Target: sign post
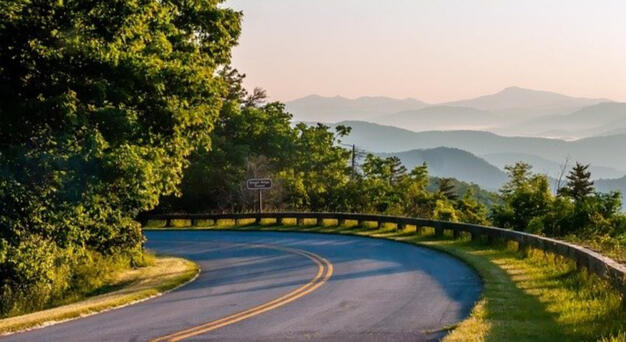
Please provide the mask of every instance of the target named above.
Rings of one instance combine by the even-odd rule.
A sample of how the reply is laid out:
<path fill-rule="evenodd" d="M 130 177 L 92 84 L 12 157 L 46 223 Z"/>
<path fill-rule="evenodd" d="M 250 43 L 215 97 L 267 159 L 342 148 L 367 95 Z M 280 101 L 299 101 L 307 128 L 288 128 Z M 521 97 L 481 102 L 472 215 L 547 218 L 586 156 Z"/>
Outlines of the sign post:
<path fill-rule="evenodd" d="M 258 190 L 259 206 L 259 213 L 262 213 L 262 207 L 263 209 L 262 200 L 262 190 L 269 189 L 272 187 L 272 183 L 271 179 L 267 178 L 253 178 L 247 180 L 246 185 L 248 190 Z"/>

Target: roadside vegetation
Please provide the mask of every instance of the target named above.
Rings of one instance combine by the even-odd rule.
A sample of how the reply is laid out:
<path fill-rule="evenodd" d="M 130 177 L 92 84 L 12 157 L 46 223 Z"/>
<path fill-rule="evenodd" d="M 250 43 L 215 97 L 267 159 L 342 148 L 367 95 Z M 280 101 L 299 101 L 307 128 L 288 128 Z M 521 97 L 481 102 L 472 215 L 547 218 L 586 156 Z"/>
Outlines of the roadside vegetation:
<path fill-rule="evenodd" d="M 622 295 L 605 281 L 591 273 L 577 271 L 575 263 L 568 259 L 533 249 L 519 251 L 515 243 L 488 244 L 484 241 L 471 241 L 467 235 L 455 240 L 452 236 L 436 237 L 433 229 L 424 228 L 419 235 L 411 225 L 403 231 L 397 231 L 394 225 L 389 224 L 379 229 L 375 225 L 362 227 L 352 226 L 357 223 L 348 221 L 346 226 L 338 227 L 336 220 L 325 220 L 323 227 L 315 226 L 315 220 L 311 221 L 309 226 L 296 226 L 294 222 L 286 221 L 285 226 L 277 226 L 271 219 L 266 219 L 261 226 L 234 226 L 235 222 L 225 220 L 210 229 L 291 231 L 355 235 L 389 239 L 426 246 L 458 257 L 477 271 L 483 280 L 484 284 L 482 296 L 476 304 L 469 317 L 455 326 L 445 327 L 451 331 L 444 340 L 448 342 L 465 341 L 591 341 L 621 342 L 626 338 L 626 308 Z"/>
<path fill-rule="evenodd" d="M 177 287 L 193 279 L 199 272 L 197 265 L 184 259 L 171 257 L 155 256 L 145 252 L 147 265 L 139 268 L 122 268 L 114 272 L 110 269 L 101 270 L 100 284 L 95 287 L 82 287 L 79 292 L 60 298 L 58 302 L 50 303 L 48 309 L 22 315 L 6 318 L 0 320 L 0 335 L 7 333 L 23 330 L 83 316 L 122 306 L 150 298 Z"/>
<path fill-rule="evenodd" d="M 71 300 L 99 287 L 103 275 L 144 264 L 141 227 L 135 220 L 137 215 L 156 206 L 161 195 L 176 193 L 188 155 L 198 146 L 210 147 L 210 133 L 227 92 L 225 84 L 217 74 L 229 62 L 231 49 L 239 37 L 241 13 L 217 6 L 217 2 L 200 0 L 183 1 L 137 0 L 84 2 L 85 1 L 0 1 L 0 202 L 0 317 L 42 309 L 65 300 Z"/>

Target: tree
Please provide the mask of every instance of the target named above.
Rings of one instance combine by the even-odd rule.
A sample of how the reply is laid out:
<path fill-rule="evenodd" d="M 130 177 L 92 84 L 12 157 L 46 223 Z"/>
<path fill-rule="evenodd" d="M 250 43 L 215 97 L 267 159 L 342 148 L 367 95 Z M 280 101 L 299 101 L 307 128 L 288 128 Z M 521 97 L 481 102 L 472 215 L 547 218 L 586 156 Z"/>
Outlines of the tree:
<path fill-rule="evenodd" d="M 449 200 L 454 201 L 456 201 L 458 198 L 453 180 L 450 178 L 442 178 L 440 179 L 439 180 L 439 187 L 438 189 L 439 193 Z"/>
<path fill-rule="evenodd" d="M 519 230 L 526 230 L 529 224 L 534 218 L 539 217 L 548 212 L 549 206 L 553 199 L 553 197 L 550 191 L 547 176 L 539 174 L 532 174 L 530 165 L 525 163 L 516 163 L 515 165 L 504 167 L 509 176 L 509 181 L 501 188 L 500 195 L 504 204 L 493 206 L 490 216 L 491 220 L 497 226 L 508 228 L 513 228 Z"/>
<path fill-rule="evenodd" d="M 590 196 L 594 191 L 594 182 L 590 180 L 592 174 L 588 170 L 590 164 L 584 165 L 578 162 L 577 162 L 567 177 L 567 183 L 565 187 L 560 190 L 561 194 L 569 196 L 578 201 Z"/>
<path fill-rule="evenodd" d="M 240 13 L 217 6 L 217 1 L 199 0 L 107 0 L 67 1 L 18 1 L 0 4 L 0 151 L 0 244 L 3 257 L 0 261 L 0 297 L 5 298 L 10 289 L 24 291 L 31 287 L 56 288 L 56 281 L 68 281 L 73 272 L 55 273 L 55 267 L 75 264 L 77 258 L 91 251 L 106 254 L 140 254 L 142 237 L 139 225 L 133 219 L 140 212 L 155 207 L 161 195 L 176 193 L 187 158 L 195 146 L 210 147 L 210 133 L 226 93 L 225 85 L 216 75 L 220 67 L 229 63 L 231 47 L 235 45 L 240 31 Z M 41 260 L 19 259 L 25 254 L 39 255 Z"/>

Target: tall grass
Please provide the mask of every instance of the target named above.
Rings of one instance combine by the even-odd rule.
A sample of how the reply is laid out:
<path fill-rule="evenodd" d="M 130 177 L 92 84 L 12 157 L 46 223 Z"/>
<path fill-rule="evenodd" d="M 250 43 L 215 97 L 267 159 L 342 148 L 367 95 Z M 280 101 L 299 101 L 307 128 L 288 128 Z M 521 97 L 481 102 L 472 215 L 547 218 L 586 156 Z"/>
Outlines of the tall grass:
<path fill-rule="evenodd" d="M 95 252 L 88 252 L 84 255 L 79 256 L 67 255 L 56 260 L 54 267 L 48 271 L 50 280 L 48 283 L 29 286 L 16 286 L 12 287 L 6 286 L 0 290 L 0 319 L 24 314 L 49 308 L 80 300 L 89 296 L 105 292 L 113 281 L 118 273 L 134 267 L 141 267 L 154 263 L 154 256 L 148 253 L 134 254 L 103 255 Z"/>

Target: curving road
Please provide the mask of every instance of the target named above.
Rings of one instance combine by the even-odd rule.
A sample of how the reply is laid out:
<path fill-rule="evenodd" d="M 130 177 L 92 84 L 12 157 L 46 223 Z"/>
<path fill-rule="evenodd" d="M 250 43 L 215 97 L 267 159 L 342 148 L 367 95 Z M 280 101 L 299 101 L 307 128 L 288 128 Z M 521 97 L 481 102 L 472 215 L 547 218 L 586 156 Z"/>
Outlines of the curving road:
<path fill-rule="evenodd" d="M 160 253 L 184 257 L 196 261 L 203 270 L 198 279 L 182 288 L 157 298 L 120 309 L 44 328 L 0 338 L 0 341 L 143 341 L 150 340 L 221 341 L 378 341 L 383 340 L 406 341 L 421 341 L 438 340 L 446 333 L 441 329 L 459 321 L 468 315 L 481 290 L 481 282 L 477 275 L 461 262 L 447 255 L 424 248 L 389 241 L 347 236 L 293 233 L 194 231 L 147 232 L 147 247 Z"/>

